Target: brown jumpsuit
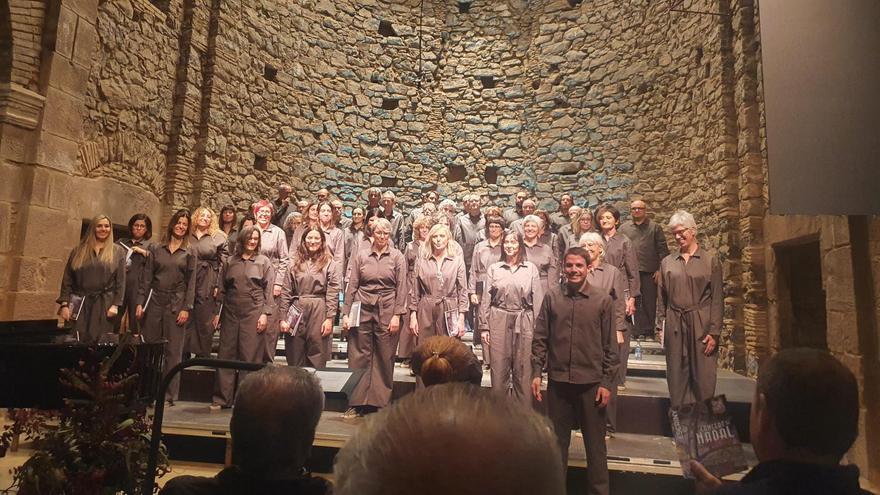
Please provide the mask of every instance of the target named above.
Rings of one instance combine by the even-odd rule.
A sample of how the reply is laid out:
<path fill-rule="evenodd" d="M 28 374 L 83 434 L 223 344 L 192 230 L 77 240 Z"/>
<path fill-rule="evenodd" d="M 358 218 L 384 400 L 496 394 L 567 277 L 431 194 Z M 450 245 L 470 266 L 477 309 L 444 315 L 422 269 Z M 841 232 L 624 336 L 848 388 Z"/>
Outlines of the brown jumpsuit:
<path fill-rule="evenodd" d="M 604 262 L 617 268 L 625 280 L 624 294 L 620 297 L 624 300 L 624 306 L 627 298 L 631 297 L 637 300 L 641 296 L 640 279 L 638 269 L 638 261 L 635 250 L 629 238 L 617 231 L 613 237 L 608 238 L 603 235 L 606 241 Z M 630 343 L 635 327 L 633 323 L 634 316 L 626 318 L 626 331 L 624 335 L 624 341 L 620 346 L 619 360 L 621 364 L 618 368 L 618 376 L 614 386 L 625 384 L 628 365 Z"/>
<path fill-rule="evenodd" d="M 544 291 L 537 266 L 529 261 L 523 261 L 513 267 L 502 260 L 489 266 L 486 276 L 486 296 L 481 303 L 478 318 L 478 327 L 480 331 L 488 331 L 490 335 L 491 368 L 490 373 L 492 388 L 507 394 L 512 387 L 512 395 L 527 404 L 531 405 L 531 369 L 530 358 L 535 319 L 544 296 Z"/>
<path fill-rule="evenodd" d="M 215 296 L 215 290 L 219 290 L 221 267 L 227 256 L 227 239 L 225 233 L 219 230 L 213 234 L 205 234 L 198 239 L 194 233 L 189 237 L 190 250 L 196 257 L 196 286 L 193 312 L 188 323 L 186 343 L 184 351 L 191 353 L 198 357 L 210 357 L 214 333 L 213 320 L 219 309 L 219 298 Z"/>
<path fill-rule="evenodd" d="M 308 366 L 318 369 L 324 368 L 331 355 L 332 333 L 325 336 L 321 335 L 322 324 L 327 319 L 334 319 L 338 309 L 338 299 L 341 283 L 341 271 L 337 262 L 331 259 L 324 267 L 318 267 L 309 260 L 298 267 L 296 261 L 291 261 L 278 306 L 281 320 L 286 319 L 291 304 L 296 304 L 304 313 L 295 334 L 288 333 L 284 334 L 286 360 L 290 366 Z"/>
<path fill-rule="evenodd" d="M 270 315 L 274 308 L 273 288 L 275 281 L 275 272 L 271 260 L 263 255 L 257 255 L 249 259 L 244 259 L 239 255 L 233 255 L 226 260 L 220 278 L 220 296 L 222 303 L 218 359 L 228 359 L 256 363 L 264 362 L 265 346 L 257 330 L 258 320 L 262 314 Z M 235 381 L 235 370 L 219 369 L 216 376 L 213 403 L 223 406 L 232 406 L 234 401 Z M 244 379 L 245 373 L 239 372 L 239 383 Z"/>
<path fill-rule="evenodd" d="M 195 256 L 186 248 L 179 248 L 172 254 L 166 244 L 151 246 L 138 299 L 138 304 L 146 307 L 141 331 L 146 342 L 156 342 L 164 339 L 168 341 L 165 347 L 165 371 L 169 370 L 181 362 L 185 337 L 185 327 L 177 325 L 177 318 L 180 311 L 188 311 L 191 317 L 194 302 L 195 284 Z M 180 374 L 173 378 L 166 392 L 166 400 L 177 400 Z"/>
<path fill-rule="evenodd" d="M 119 330 L 124 315 L 128 313 L 128 331 L 136 334 L 140 332 L 141 323 L 136 317 L 137 298 L 146 264 L 146 256 L 134 252 L 128 253 L 126 248 L 125 258 L 126 271 L 125 292 L 123 305 L 119 307 L 119 312 L 115 326 L 115 330 Z M 147 250 L 153 244 L 152 240 L 135 240 L 126 238 L 117 242 L 122 245 L 124 250 L 126 245 L 128 248 L 137 247 Z"/>
<path fill-rule="evenodd" d="M 353 256 L 349 266 L 350 278 L 346 287 L 344 315 L 348 315 L 353 302 L 361 301 L 360 327 L 348 330 L 349 368 L 366 370 L 349 401 L 350 406 L 365 406 L 384 407 L 390 402 L 393 383 L 394 360 L 399 334 L 388 331 L 393 315 L 403 316 L 407 309 L 408 282 L 405 259 L 401 252 L 390 245 L 379 254 L 374 249 L 360 250 Z"/>
<path fill-rule="evenodd" d="M 661 281 L 658 317 L 664 330 L 664 347 L 666 356 L 668 384 L 672 407 L 704 400 L 714 396 L 716 383 L 717 350 L 709 356 L 704 355 L 705 346 L 701 339 L 710 334 L 717 344 L 721 333 L 724 301 L 721 264 L 716 255 L 699 247 L 686 264 L 680 253 L 672 253 L 661 261 Z"/>
<path fill-rule="evenodd" d="M 479 306 L 485 298 L 488 289 L 488 285 L 486 281 L 486 272 L 489 266 L 500 259 L 502 247 L 502 241 L 500 238 L 496 246 L 490 246 L 488 240 L 481 241 L 475 245 L 468 283 L 468 290 L 469 294 L 477 294 L 480 302 L 475 309 L 475 313 L 479 315 Z M 480 342 L 483 351 L 482 356 L 484 362 L 488 365 L 491 363 L 491 353 L 489 349 L 491 345 L 486 345 Z M 480 341 L 480 332 L 476 323 L 475 324 L 474 342 Z M 478 282 L 482 282 L 481 290 L 478 292 Z"/>
<path fill-rule="evenodd" d="M 411 289 L 410 311 L 416 312 L 419 329 L 418 341 L 422 341 L 430 337 L 440 335 L 451 335 L 446 323 L 445 311 L 456 311 L 454 316 L 455 324 L 459 322 L 459 315 L 467 312 L 469 304 L 467 290 L 467 283 L 464 259 L 461 255 L 453 256 L 447 255 L 441 261 L 440 266 L 432 256 L 430 260 L 418 255 L 415 265 L 415 272 L 411 278 L 414 285 Z"/>
<path fill-rule="evenodd" d="M 261 234 L 261 242 L 260 253 L 266 256 L 272 263 L 274 274 L 275 286 L 281 288 L 286 275 L 289 262 L 288 248 L 285 233 L 281 228 L 270 224 Z M 263 363 L 273 362 L 276 353 L 280 318 L 277 310 L 276 303 L 273 297 L 268 327 L 260 336 L 264 349 Z"/>
<path fill-rule="evenodd" d="M 551 286 L 555 286 L 559 284 L 559 257 L 553 247 L 539 239 L 537 243 L 532 246 L 525 245 L 526 256 L 526 260 L 534 264 L 539 270 L 542 294 L 545 294 Z M 536 299 L 537 306 L 536 313 L 540 310 L 540 305 L 543 299 Z"/>
<path fill-rule="evenodd" d="M 401 319 L 401 329 L 397 357 L 404 359 L 410 359 L 415 348 L 417 339 L 412 333 L 409 328 L 411 312 L 407 311 Z M 413 290 L 415 286 L 414 282 L 415 266 L 418 257 L 421 244 L 417 239 L 408 243 L 404 254 L 407 264 L 409 296 L 411 300 Z"/>
<path fill-rule="evenodd" d="M 626 280 L 616 267 L 604 262 L 587 274 L 587 281 L 593 287 L 607 291 L 612 298 L 614 311 L 614 330 L 627 332 L 627 326 L 625 310 L 625 301 L 623 296 L 626 285 Z M 623 343 L 618 343 L 618 357 L 621 361 L 622 371 L 617 372 L 611 391 L 611 397 L 607 407 L 608 432 L 616 432 L 617 387 L 621 382 L 620 378 L 626 375 L 625 361 L 621 359 L 623 354 L 629 354 L 628 339 L 624 339 Z M 617 342 L 615 334 L 615 344 Z"/>
<path fill-rule="evenodd" d="M 111 305 L 117 305 L 120 314 L 123 310 L 122 306 L 125 294 L 126 274 L 125 264 L 126 250 L 122 247 L 114 244 L 108 247 L 113 250 L 113 264 L 105 265 L 93 253 L 80 268 L 74 270 L 71 265 L 75 249 L 71 252 L 64 271 L 58 303 L 70 303 L 72 294 L 84 297 L 79 317 L 75 322 L 74 327 L 82 342 L 91 343 L 96 342 L 103 334 L 113 332 L 114 320 L 107 318 L 107 312 Z"/>

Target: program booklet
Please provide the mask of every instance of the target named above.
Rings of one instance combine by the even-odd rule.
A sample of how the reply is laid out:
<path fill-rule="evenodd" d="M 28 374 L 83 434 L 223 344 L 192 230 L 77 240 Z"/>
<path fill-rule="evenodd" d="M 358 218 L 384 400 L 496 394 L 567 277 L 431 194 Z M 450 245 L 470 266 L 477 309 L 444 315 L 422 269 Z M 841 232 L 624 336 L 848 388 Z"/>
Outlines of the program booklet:
<path fill-rule="evenodd" d="M 444 315 L 445 323 L 447 331 L 447 335 L 452 336 L 458 336 L 460 331 L 460 326 L 459 311 L 456 309 L 452 310 L 448 310 L 444 311 Z"/>
<path fill-rule="evenodd" d="M 718 478 L 747 469 L 745 454 L 732 419 L 727 410 L 726 398 L 723 394 L 704 401 L 670 409 L 669 416 L 674 436 L 675 444 L 685 478 L 694 479 L 689 463 L 690 459 L 698 461 L 711 473 Z"/>
<path fill-rule="evenodd" d="M 291 304 L 286 316 L 286 321 L 289 325 L 289 329 L 288 331 L 291 336 L 296 335 L 299 326 L 303 317 L 303 310 L 295 304 Z"/>
<path fill-rule="evenodd" d="M 361 310 L 361 301 L 356 301 L 352 303 L 349 314 L 349 327 L 353 328 L 360 326 Z"/>
<path fill-rule="evenodd" d="M 71 320 L 78 320 L 80 316 L 81 312 L 83 308 L 85 298 L 86 297 L 74 294 L 71 294 L 69 304 L 70 316 L 71 314 Z"/>

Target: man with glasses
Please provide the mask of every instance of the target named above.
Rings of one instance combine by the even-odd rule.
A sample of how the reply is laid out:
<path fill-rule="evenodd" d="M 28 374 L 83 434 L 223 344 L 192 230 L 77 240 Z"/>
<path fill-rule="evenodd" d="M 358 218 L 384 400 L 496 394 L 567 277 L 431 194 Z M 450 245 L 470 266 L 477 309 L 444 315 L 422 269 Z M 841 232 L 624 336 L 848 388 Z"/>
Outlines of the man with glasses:
<path fill-rule="evenodd" d="M 631 240 L 637 258 L 640 283 L 640 297 L 636 297 L 636 327 L 634 331 L 636 337 L 643 336 L 649 336 L 653 334 L 656 315 L 657 289 L 660 278 L 660 261 L 669 254 L 666 238 L 660 225 L 648 218 L 646 203 L 641 200 L 635 200 L 630 204 L 631 220 L 623 223 L 618 230 Z"/>

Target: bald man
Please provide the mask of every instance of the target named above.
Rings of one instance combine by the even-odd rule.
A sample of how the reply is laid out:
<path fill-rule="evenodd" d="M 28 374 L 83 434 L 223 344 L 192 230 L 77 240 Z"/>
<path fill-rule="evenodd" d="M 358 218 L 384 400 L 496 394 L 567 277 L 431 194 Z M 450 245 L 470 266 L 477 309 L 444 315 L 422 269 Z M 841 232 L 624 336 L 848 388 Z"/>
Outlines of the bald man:
<path fill-rule="evenodd" d="M 639 200 L 635 200 L 630 204 L 631 220 L 625 222 L 620 226 L 619 231 L 630 239 L 637 256 L 641 294 L 636 300 L 636 310 L 635 317 L 636 327 L 633 336 L 653 336 L 657 302 L 657 290 L 660 277 L 660 261 L 669 254 L 666 238 L 661 226 L 648 218 L 646 202 Z"/>

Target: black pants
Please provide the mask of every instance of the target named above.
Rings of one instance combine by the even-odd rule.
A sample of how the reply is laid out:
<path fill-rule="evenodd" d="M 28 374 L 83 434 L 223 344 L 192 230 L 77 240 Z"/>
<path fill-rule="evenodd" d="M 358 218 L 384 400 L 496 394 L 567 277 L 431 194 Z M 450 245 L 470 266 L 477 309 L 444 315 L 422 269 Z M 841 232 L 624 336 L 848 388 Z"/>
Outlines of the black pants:
<path fill-rule="evenodd" d="M 607 452 L 604 438 L 606 430 L 606 410 L 596 406 L 595 399 L 599 384 L 574 384 L 550 380 L 546 391 L 548 414 L 557 436 L 558 444 L 562 454 L 563 468 L 567 469 L 569 448 L 572 429 L 577 426 L 581 428 L 587 459 L 588 493 L 592 495 L 609 495 L 609 476 L 607 464 Z"/>
<path fill-rule="evenodd" d="M 640 288 L 641 296 L 636 299 L 636 310 L 635 317 L 636 321 L 635 336 L 653 336 L 655 328 L 658 288 L 653 279 L 654 272 L 643 272 L 639 271 L 640 283 Z"/>
<path fill-rule="evenodd" d="M 618 386 L 625 385 L 629 356 L 631 336 L 633 326 L 629 320 L 627 322 L 627 330 L 624 334 L 624 342 L 618 345 L 618 353 L 620 364 L 615 381 L 611 390 L 611 397 L 607 407 L 608 431 L 613 432 L 617 432 L 617 412 Z"/>

